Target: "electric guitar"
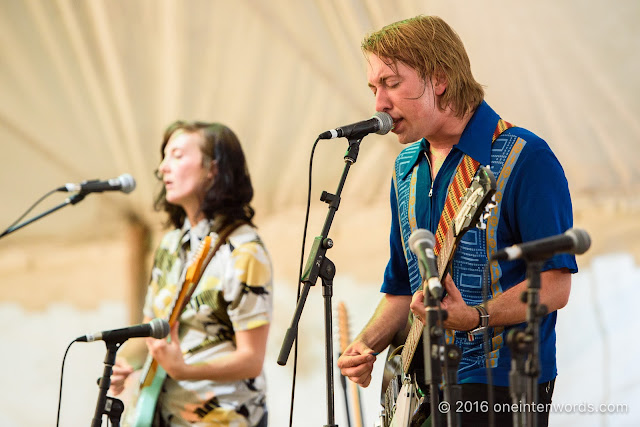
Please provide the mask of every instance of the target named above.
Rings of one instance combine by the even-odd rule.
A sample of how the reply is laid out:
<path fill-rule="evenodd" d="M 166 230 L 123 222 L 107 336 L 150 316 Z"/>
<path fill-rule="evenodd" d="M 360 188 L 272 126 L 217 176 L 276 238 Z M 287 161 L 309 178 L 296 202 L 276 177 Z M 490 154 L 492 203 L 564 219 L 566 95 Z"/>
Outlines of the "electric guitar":
<path fill-rule="evenodd" d="M 342 384 L 345 390 L 345 401 L 348 415 L 350 414 L 349 407 L 351 406 L 353 410 L 354 427 L 363 427 L 363 419 L 361 405 L 360 392 L 357 384 L 351 381 L 346 381 L 345 377 L 341 375 Z M 338 324 L 340 347 L 340 353 L 342 354 L 350 343 L 349 322 L 346 308 L 344 303 L 340 302 L 338 306 Z M 351 405 L 349 405 L 349 400 L 347 397 L 347 387 L 349 388 L 351 399 L 350 398 Z M 351 426 L 350 421 L 347 425 Z"/>
<path fill-rule="evenodd" d="M 148 427 L 152 425 L 157 401 L 167 374 L 154 358 L 149 355 L 146 360 L 141 373 L 138 388 L 134 394 L 130 407 L 125 415 L 128 424 L 137 427 Z M 207 235 L 203 240 L 193 260 L 187 269 L 184 281 L 180 291 L 173 304 L 172 310 L 168 320 L 170 327 L 174 326 L 182 313 L 214 252 L 211 248 L 211 236 Z"/>
<path fill-rule="evenodd" d="M 413 316 L 410 329 L 402 346 L 396 347 L 393 342 L 390 347 L 383 375 L 383 384 L 381 400 L 383 411 L 380 418 L 379 425 L 384 427 L 393 426 L 410 426 L 413 419 L 422 405 L 429 404 L 420 392 L 415 376 L 412 372 L 415 368 L 413 362 L 414 356 L 422 337 L 424 325 L 419 318 Z M 491 209 L 496 206 L 493 197 L 496 191 L 496 180 L 489 168 L 481 166 L 472 181 L 461 201 L 459 210 L 454 217 L 442 244 L 437 263 L 439 278 L 442 281 L 448 270 L 457 246 L 465 232 L 474 227 L 486 228 L 485 220 L 489 217 Z M 401 350 L 400 355 L 396 354 Z"/>

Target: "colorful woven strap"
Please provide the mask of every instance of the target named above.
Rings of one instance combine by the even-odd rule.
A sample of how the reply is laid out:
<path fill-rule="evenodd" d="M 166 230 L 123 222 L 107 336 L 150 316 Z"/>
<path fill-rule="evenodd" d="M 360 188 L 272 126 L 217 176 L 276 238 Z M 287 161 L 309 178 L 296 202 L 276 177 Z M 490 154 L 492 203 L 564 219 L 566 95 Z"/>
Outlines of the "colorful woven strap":
<path fill-rule="evenodd" d="M 451 225 L 453 219 L 459 210 L 461 199 L 469 186 L 473 178 L 479 169 L 480 163 L 465 154 L 457 169 L 452 182 L 450 185 L 445 203 L 436 232 L 436 243 L 434 247 L 435 254 L 439 255 L 443 243 Z M 507 129 L 512 127 L 513 125 L 499 118 L 497 126 L 493 134 L 492 145 L 499 135 Z"/>

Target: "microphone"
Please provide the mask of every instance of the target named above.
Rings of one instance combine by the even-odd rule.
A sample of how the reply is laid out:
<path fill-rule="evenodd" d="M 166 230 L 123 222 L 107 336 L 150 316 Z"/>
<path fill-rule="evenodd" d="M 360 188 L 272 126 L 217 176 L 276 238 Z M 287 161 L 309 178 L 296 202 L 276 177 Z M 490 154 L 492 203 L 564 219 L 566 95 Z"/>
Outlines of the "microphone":
<path fill-rule="evenodd" d="M 412 252 L 417 256 L 420 270 L 423 280 L 427 281 L 427 286 L 434 299 L 441 299 L 443 292 L 443 288 L 439 279 L 439 275 L 437 267 L 436 258 L 433 248 L 435 244 L 435 239 L 434 234 L 425 229 L 418 228 L 412 232 L 409 238 L 409 246 Z"/>
<path fill-rule="evenodd" d="M 588 250 L 591 244 L 591 239 L 587 232 L 581 229 L 576 228 L 572 228 L 562 234 L 532 241 L 507 247 L 496 252 L 491 258 L 493 260 L 514 260 L 518 259 L 533 260 L 542 260 L 550 257 L 558 253 L 583 254 Z"/>
<path fill-rule="evenodd" d="M 369 119 L 352 124 L 343 126 L 321 133 L 318 138 L 321 139 L 332 139 L 340 137 L 345 137 L 349 139 L 358 139 L 374 132 L 381 135 L 388 133 L 393 127 L 393 119 L 388 113 L 382 112 L 377 112 Z"/>
<path fill-rule="evenodd" d="M 112 343 L 121 343 L 130 338 L 141 337 L 151 337 L 159 339 L 166 337 L 170 331 L 170 327 L 167 321 L 163 319 L 155 318 L 148 323 L 131 326 L 123 328 L 99 332 L 82 336 L 75 340 L 79 342 L 92 342 L 97 340 L 101 340 Z"/>
<path fill-rule="evenodd" d="M 133 177 L 129 174 L 125 173 L 116 178 L 113 178 L 105 181 L 93 180 L 83 181 L 81 184 L 69 183 L 57 189 L 57 191 L 64 191 L 68 192 L 75 191 L 79 191 L 85 193 L 109 191 L 121 191 L 125 193 L 130 193 L 135 189 L 136 183 Z"/>

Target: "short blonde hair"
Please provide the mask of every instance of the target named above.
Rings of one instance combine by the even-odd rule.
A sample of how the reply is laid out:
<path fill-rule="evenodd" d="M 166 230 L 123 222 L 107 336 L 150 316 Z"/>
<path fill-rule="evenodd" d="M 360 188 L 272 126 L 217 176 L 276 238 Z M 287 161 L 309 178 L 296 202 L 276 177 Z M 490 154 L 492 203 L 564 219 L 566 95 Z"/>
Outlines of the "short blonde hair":
<path fill-rule="evenodd" d="M 459 118 L 474 110 L 482 101 L 484 97 L 483 87 L 474 78 L 471 72 L 470 62 L 462 41 L 455 31 L 443 20 L 436 16 L 425 16 L 422 15 L 388 25 L 364 39 L 361 47 L 363 52 L 374 54 L 394 68 L 399 61 L 416 70 L 425 82 L 433 76 L 439 74 L 445 77 L 448 85 L 446 90 L 440 100 L 439 108 L 444 109 L 449 105 Z"/>

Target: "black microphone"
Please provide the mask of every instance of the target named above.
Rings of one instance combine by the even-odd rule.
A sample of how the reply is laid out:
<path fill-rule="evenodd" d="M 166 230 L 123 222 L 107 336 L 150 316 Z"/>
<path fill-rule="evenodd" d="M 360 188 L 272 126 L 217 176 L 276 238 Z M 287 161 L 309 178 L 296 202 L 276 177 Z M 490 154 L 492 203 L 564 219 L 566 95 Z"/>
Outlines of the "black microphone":
<path fill-rule="evenodd" d="M 496 252 L 491 258 L 493 260 L 514 260 L 518 259 L 533 260 L 542 260 L 549 258 L 558 253 L 583 254 L 588 250 L 591 244 L 591 239 L 587 232 L 581 229 L 575 228 L 571 228 L 563 234 L 553 236 L 507 247 Z"/>
<path fill-rule="evenodd" d="M 369 119 L 352 124 L 343 126 L 321 133 L 318 138 L 321 139 L 332 139 L 340 137 L 345 137 L 349 139 L 358 139 L 374 132 L 381 135 L 388 133 L 393 127 L 393 119 L 388 113 L 382 112 L 377 112 Z"/>
<path fill-rule="evenodd" d="M 439 277 L 435 253 L 434 252 L 435 239 L 434 234 L 425 229 L 418 228 L 412 232 L 409 238 L 409 246 L 412 252 L 417 256 L 421 274 L 423 279 L 427 282 L 427 286 L 433 298 L 440 299 L 443 293 L 443 289 Z"/>
<path fill-rule="evenodd" d="M 155 318 L 151 322 L 118 329 L 111 330 L 93 333 L 77 338 L 76 341 L 81 342 L 92 342 L 97 340 L 101 340 L 112 343 L 121 343 L 130 338 L 141 337 L 151 337 L 159 339 L 166 337 L 170 331 L 170 327 L 167 321 L 163 319 Z"/>
<path fill-rule="evenodd" d="M 130 193 L 135 189 L 136 183 L 133 177 L 129 174 L 125 173 L 116 178 L 110 179 L 105 181 L 93 180 L 83 181 L 81 184 L 69 183 L 57 189 L 57 191 L 64 191 L 68 192 L 75 191 L 79 191 L 85 193 L 109 191 L 121 191 L 125 193 Z"/>

